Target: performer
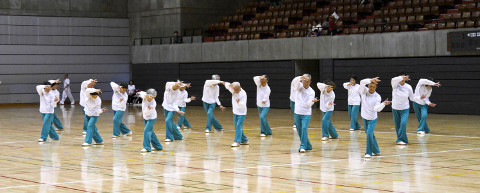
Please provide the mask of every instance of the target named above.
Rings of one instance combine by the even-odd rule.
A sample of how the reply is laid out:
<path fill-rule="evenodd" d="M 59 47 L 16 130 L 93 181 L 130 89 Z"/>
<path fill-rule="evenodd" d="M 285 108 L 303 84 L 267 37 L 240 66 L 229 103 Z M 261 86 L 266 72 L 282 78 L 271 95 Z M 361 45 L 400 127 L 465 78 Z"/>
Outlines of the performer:
<path fill-rule="evenodd" d="M 165 120 L 166 124 L 166 137 L 165 142 L 170 142 L 174 140 L 182 140 L 183 138 L 182 134 L 180 132 L 177 128 L 173 120 L 173 116 L 174 116 L 176 112 L 181 115 L 185 115 L 185 112 L 181 111 L 180 110 L 178 106 L 178 101 L 180 97 L 179 88 L 184 84 L 181 82 L 167 82 L 165 88 L 164 96 L 162 105 L 164 109 L 164 114 L 166 118 Z"/>
<path fill-rule="evenodd" d="M 107 111 L 107 109 L 105 108 L 101 108 L 101 104 L 102 102 L 99 96 L 102 90 L 93 88 L 86 88 L 85 91 L 84 101 L 85 109 L 84 107 L 86 117 L 87 119 L 87 132 L 85 138 L 85 142 L 81 145 L 84 146 L 90 146 L 92 143 L 92 138 L 96 143 L 93 145 L 104 145 L 103 140 L 100 135 L 96 126 L 96 123 L 100 114 Z"/>
<path fill-rule="evenodd" d="M 85 94 L 85 90 L 88 88 L 93 88 L 97 81 L 98 80 L 93 79 L 89 79 L 89 80 L 84 81 L 81 83 L 80 98 L 80 104 L 82 107 L 82 111 L 84 115 L 83 133 L 85 136 L 87 131 L 87 126 L 88 122 L 87 120 L 87 116 L 85 113 L 85 101 L 86 99 Z"/>
<path fill-rule="evenodd" d="M 416 87 L 414 95 L 417 100 L 413 102 L 413 106 L 418 122 L 419 120 L 419 125 L 417 130 L 417 134 L 422 134 L 429 133 L 430 131 L 426 121 L 427 121 L 428 107 L 434 107 L 437 105 L 435 104 L 430 102 L 429 97 L 431 96 L 432 90 L 432 86 L 436 86 L 439 87 L 441 86 L 439 82 L 435 83 L 435 81 L 432 77 L 428 79 L 420 79 Z"/>
<path fill-rule="evenodd" d="M 323 117 L 322 120 L 322 141 L 326 141 L 329 139 L 329 135 L 332 139 L 337 139 L 338 137 L 338 133 L 337 133 L 335 128 L 331 122 L 331 118 L 334 108 L 335 92 L 334 94 L 333 90 L 336 86 L 334 82 L 329 80 L 328 80 L 324 82 L 326 83 L 317 83 L 317 87 L 318 87 L 321 93 L 320 96 L 320 109 L 322 112 Z"/>
<path fill-rule="evenodd" d="M 120 83 L 120 85 L 116 84 L 115 82 L 111 82 L 110 84 L 114 92 L 112 98 L 113 121 L 113 138 L 121 137 L 120 136 L 120 134 L 125 135 L 132 135 L 131 131 L 127 126 L 122 123 L 122 119 L 125 111 L 126 109 L 126 104 L 128 100 L 127 87 L 128 87 L 126 83 Z"/>
<path fill-rule="evenodd" d="M 205 133 L 207 133 L 211 132 L 211 127 L 213 126 L 216 130 L 221 131 L 224 129 L 215 117 L 213 113 L 215 107 L 215 103 L 219 105 L 220 108 L 223 112 L 226 108 L 222 106 L 220 101 L 218 97 L 219 97 L 219 88 L 218 84 L 224 84 L 224 82 L 220 80 L 220 76 L 218 75 L 212 75 L 212 80 L 206 80 L 204 86 L 202 99 L 204 108 L 207 114 L 207 121 Z"/>
<path fill-rule="evenodd" d="M 49 80 L 48 82 L 50 83 L 51 91 L 55 96 L 55 98 L 61 99 L 60 98 L 60 94 L 57 88 L 58 88 L 60 82 L 57 78 L 57 80 Z M 57 103 L 55 103 L 54 112 L 53 116 L 54 116 L 53 120 L 53 124 L 57 129 L 58 130 L 63 130 L 64 128 L 55 111 L 56 111 Z"/>
<path fill-rule="evenodd" d="M 150 152 L 153 150 L 162 150 L 163 148 L 158 139 L 153 129 L 155 123 L 157 119 L 156 105 L 157 105 L 155 100 L 157 93 L 155 89 L 151 88 L 145 92 L 143 91 L 136 94 L 142 99 L 142 110 L 145 127 L 144 130 L 143 148 L 140 152 Z M 153 149 L 150 147 L 153 146 Z"/>
<path fill-rule="evenodd" d="M 232 105 L 233 115 L 235 130 L 235 136 L 234 143 L 230 146 L 234 147 L 238 147 L 241 145 L 249 145 L 248 139 L 243 131 L 243 124 L 245 117 L 247 113 L 247 96 L 246 92 L 242 89 L 240 83 L 238 82 L 228 83 L 230 82 L 225 82 L 225 88 L 231 92 L 232 94 Z"/>
<path fill-rule="evenodd" d="M 67 95 L 68 97 L 72 106 L 73 105 L 75 104 L 75 101 L 72 94 L 71 95 L 70 83 L 70 79 L 67 77 L 69 76 L 68 74 L 64 74 L 64 85 L 63 83 L 64 88 L 62 94 L 62 98 L 60 102 L 61 105 L 65 105 L 64 104 L 65 99 L 66 101 Z"/>
<path fill-rule="evenodd" d="M 303 74 L 305 75 L 295 77 L 292 81 L 291 83 L 290 96 L 290 105 L 292 114 L 296 115 L 295 114 L 295 96 L 298 91 L 294 88 L 296 88 L 296 82 L 299 82 L 302 77 L 303 76 L 307 78 L 311 79 L 311 76 L 308 74 Z M 294 123 L 293 128 L 295 129 L 297 124 L 295 122 L 295 117 L 294 119 Z"/>
<path fill-rule="evenodd" d="M 348 90 L 348 112 L 350 120 L 350 131 L 359 130 L 361 127 L 359 123 L 358 122 L 358 115 L 360 108 L 360 103 L 361 101 L 360 96 L 358 92 L 359 84 L 355 83 L 357 82 L 357 76 L 355 75 L 351 75 L 349 79 L 349 82 L 347 82 L 343 84 L 344 88 Z"/>
<path fill-rule="evenodd" d="M 294 109 L 295 116 L 295 120 L 297 131 L 299 137 L 301 142 L 299 150 L 300 153 L 304 153 L 308 150 L 312 150 L 312 145 L 309 140 L 308 135 L 308 127 L 311 117 L 312 109 L 312 105 L 319 100 L 315 96 L 315 91 L 310 87 L 311 81 L 310 76 L 304 76 L 306 75 L 300 77 L 300 79 L 294 79 L 293 85 L 296 93 L 294 98 L 295 104 L 295 111 Z"/>
<path fill-rule="evenodd" d="M 47 141 L 47 137 L 50 136 L 51 139 L 55 140 L 59 140 L 59 137 L 55 131 L 55 130 L 52 125 L 54 114 L 54 107 L 59 100 L 51 91 L 50 83 L 45 81 L 42 85 L 38 85 L 36 88 L 38 95 L 39 93 L 40 99 L 40 106 L 39 110 L 41 114 L 43 122 L 42 127 L 41 136 L 38 140 L 38 142 L 43 142 Z"/>
<path fill-rule="evenodd" d="M 187 90 L 186 92 L 187 84 L 186 86 L 185 84 L 180 87 L 180 95 L 179 99 L 178 104 L 180 111 L 185 112 L 186 112 L 186 103 L 190 103 L 192 101 L 196 100 L 196 97 L 192 96 L 189 99 L 188 94 Z M 188 121 L 185 115 L 180 115 L 179 113 L 179 119 L 177 125 L 177 129 L 179 129 L 183 126 L 182 125 L 186 126 L 183 128 L 186 128 L 191 129 L 191 125 Z M 188 86 L 190 86 L 189 84 Z"/>
<path fill-rule="evenodd" d="M 380 155 L 380 150 L 376 139 L 374 135 L 374 130 L 377 123 L 378 115 L 376 113 L 382 111 L 385 106 L 390 105 L 390 101 L 388 101 L 388 97 L 384 102 L 381 102 L 381 97 L 376 91 L 377 86 L 380 81 L 377 77 L 372 79 L 365 79 L 361 81 L 359 86 L 358 91 L 361 97 L 361 115 L 363 119 L 363 122 L 367 137 L 366 142 L 366 149 L 365 158 L 370 158 L 371 156 Z M 368 84 L 368 90 L 366 85 Z"/>
<path fill-rule="evenodd" d="M 409 97 L 411 101 L 415 101 L 412 88 L 406 81 L 410 80 L 409 76 L 403 72 L 396 77 L 392 78 L 391 82 L 392 88 L 392 112 L 395 125 L 397 136 L 396 145 L 406 145 L 408 142 L 408 138 L 406 134 L 406 129 L 409 113 Z"/>
<path fill-rule="evenodd" d="M 269 97 L 271 92 L 270 88 L 268 84 L 268 77 L 267 75 L 264 75 L 260 76 L 256 76 L 253 78 L 255 83 L 257 87 L 257 106 L 259 113 L 260 119 L 261 137 L 264 137 L 268 135 L 272 135 L 272 131 L 268 123 L 267 119 L 267 115 L 270 108 L 270 101 Z"/>

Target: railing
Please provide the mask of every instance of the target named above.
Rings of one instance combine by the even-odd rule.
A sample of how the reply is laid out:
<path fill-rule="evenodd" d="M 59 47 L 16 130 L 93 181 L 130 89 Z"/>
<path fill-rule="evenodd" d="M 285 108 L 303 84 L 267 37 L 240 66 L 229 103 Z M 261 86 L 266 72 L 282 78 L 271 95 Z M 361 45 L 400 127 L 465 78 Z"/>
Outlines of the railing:
<path fill-rule="evenodd" d="M 151 45 L 170 44 L 176 44 L 195 43 L 201 43 L 201 37 L 203 36 L 177 36 L 178 39 L 179 37 L 181 41 L 178 43 L 174 43 L 174 36 L 168 36 L 166 37 L 157 37 L 139 38 L 135 38 L 133 41 L 133 46 L 146 45 Z"/>

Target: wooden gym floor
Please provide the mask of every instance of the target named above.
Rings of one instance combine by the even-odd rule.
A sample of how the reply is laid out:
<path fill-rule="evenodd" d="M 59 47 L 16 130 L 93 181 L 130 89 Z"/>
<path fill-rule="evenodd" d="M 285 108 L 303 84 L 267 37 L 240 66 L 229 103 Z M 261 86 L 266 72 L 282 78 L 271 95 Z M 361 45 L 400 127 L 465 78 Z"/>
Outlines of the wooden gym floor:
<path fill-rule="evenodd" d="M 299 140 L 296 131 L 291 128 L 293 118 L 288 109 L 271 109 L 268 118 L 274 134 L 265 138 L 260 138 L 258 113 L 256 109 L 249 109 L 244 126 L 250 145 L 237 148 L 230 147 L 234 137 L 234 132 L 231 107 L 224 112 L 216 110 L 215 115 L 224 127 L 224 131 L 205 134 L 205 113 L 202 107 L 187 107 L 187 118 L 193 125 L 193 129 L 182 129 L 184 140 L 165 144 L 165 125 L 161 105 L 157 110 L 159 117 L 154 128 L 165 150 L 159 152 L 141 153 L 144 126 L 140 107 L 129 107 L 122 120 L 133 132 L 133 136 L 112 139 L 112 111 L 102 114 L 97 125 L 106 145 L 82 148 L 83 139 L 82 132 L 83 117 L 80 106 L 57 107 L 57 114 L 66 128 L 60 132 L 60 140 L 37 143 L 41 129 L 41 120 L 37 104 L 25 105 L 0 105 L 0 192 L 478 192 L 480 188 L 480 116 L 430 114 L 428 120 L 432 133 L 418 137 L 415 132 L 418 123 L 414 114 L 410 114 L 407 131 L 410 142 L 409 146 L 398 146 L 394 144 L 396 138 L 391 112 L 381 112 L 375 132 L 382 154 L 367 160 L 363 158 L 366 140 L 364 131 L 350 132 L 347 112 L 335 111 L 332 120 L 340 136 L 339 140 L 321 142 L 321 112 L 315 108 L 310 125 L 309 136 L 314 148 L 305 154 L 298 154 Z"/>

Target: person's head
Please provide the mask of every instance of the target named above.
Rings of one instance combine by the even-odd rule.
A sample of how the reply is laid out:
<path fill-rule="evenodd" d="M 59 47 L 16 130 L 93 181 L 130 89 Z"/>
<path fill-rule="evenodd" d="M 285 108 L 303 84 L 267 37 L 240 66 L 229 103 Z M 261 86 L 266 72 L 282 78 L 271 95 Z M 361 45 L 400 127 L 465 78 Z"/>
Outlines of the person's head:
<path fill-rule="evenodd" d="M 146 97 L 145 97 L 148 102 L 152 101 L 157 95 L 157 91 L 155 89 L 151 88 L 147 90 L 146 93 L 147 94 Z"/>
<path fill-rule="evenodd" d="M 311 79 L 311 75 L 309 74 L 303 74 L 302 76 L 306 78 Z"/>
<path fill-rule="evenodd" d="M 68 78 L 69 75 L 68 74 L 64 74 L 64 79 Z"/>
<path fill-rule="evenodd" d="M 98 98 L 99 94 L 99 92 L 92 92 L 94 93 L 90 93 L 90 96 L 94 99 Z"/>
<path fill-rule="evenodd" d="M 357 76 L 355 75 L 350 75 L 349 80 L 350 83 L 355 84 L 356 84 L 357 80 Z"/>
<path fill-rule="evenodd" d="M 180 91 L 182 91 L 186 90 L 187 87 L 184 85 L 180 87 Z"/>
<path fill-rule="evenodd" d="M 267 75 L 262 75 L 262 77 L 264 78 L 260 79 L 261 86 L 263 87 L 267 85 L 269 78 Z"/>
<path fill-rule="evenodd" d="M 239 82 L 233 82 L 232 84 L 234 91 L 234 93 L 239 93 L 241 90 L 241 86 Z"/>
<path fill-rule="evenodd" d="M 370 94 L 373 94 L 375 92 L 378 85 L 377 83 L 372 83 L 372 82 L 368 84 L 368 89 Z"/>
<path fill-rule="evenodd" d="M 306 89 L 310 87 L 311 81 L 311 76 L 308 74 L 304 74 L 302 77 L 302 78 L 301 82 L 304 88 Z"/>
<path fill-rule="evenodd" d="M 432 77 L 428 77 L 427 79 L 431 81 L 436 83 L 437 81 Z M 430 85 L 426 85 L 427 88 L 433 87 Z"/>
<path fill-rule="evenodd" d="M 52 90 L 56 90 L 59 85 L 57 82 L 51 82 L 50 86 Z"/>
<path fill-rule="evenodd" d="M 172 87 L 172 88 L 175 92 L 176 90 L 180 89 L 181 86 L 179 82 L 176 82 Z"/>
<path fill-rule="evenodd" d="M 396 75 L 399 76 L 409 76 L 406 72 L 402 71 L 401 71 Z M 406 84 L 405 83 L 405 80 L 403 80 L 399 83 L 402 85 Z"/>
<path fill-rule="evenodd" d="M 316 25 L 318 24 L 318 20 L 314 20 L 313 24 Z"/>
<path fill-rule="evenodd" d="M 125 82 L 121 82 L 120 85 L 121 89 L 120 87 L 120 91 L 122 94 L 126 92 L 128 88 L 128 86 Z"/>
<path fill-rule="evenodd" d="M 134 81 L 132 80 L 130 80 L 129 83 L 129 85 L 134 85 Z"/>
<path fill-rule="evenodd" d="M 174 31 L 174 36 L 178 36 L 178 31 Z"/>
<path fill-rule="evenodd" d="M 50 87 L 51 83 L 47 81 L 45 82 L 43 82 L 42 85 L 45 85 L 44 91 L 48 93 L 50 90 L 51 92 L 51 85 Z"/>
<path fill-rule="evenodd" d="M 95 85 L 97 81 L 94 79 L 92 79 L 94 80 L 90 82 L 87 86 L 89 88 L 93 88 Z"/>
<path fill-rule="evenodd" d="M 212 80 L 220 80 L 220 75 L 216 74 L 212 75 Z"/>
<path fill-rule="evenodd" d="M 333 81 L 329 80 L 326 80 L 325 82 L 326 86 L 327 84 L 326 91 L 329 93 L 335 89 L 336 85 Z"/>

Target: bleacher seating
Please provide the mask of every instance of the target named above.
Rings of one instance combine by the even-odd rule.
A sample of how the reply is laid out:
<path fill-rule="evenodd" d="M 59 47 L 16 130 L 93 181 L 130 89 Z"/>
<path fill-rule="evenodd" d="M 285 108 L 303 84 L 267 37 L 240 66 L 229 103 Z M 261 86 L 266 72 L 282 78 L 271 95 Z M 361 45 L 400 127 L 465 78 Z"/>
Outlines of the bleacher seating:
<path fill-rule="evenodd" d="M 390 0 L 375 4 L 373 0 L 366 4 L 360 4 L 360 0 L 283 0 L 279 6 L 270 5 L 269 1 L 251 2 L 244 8 L 237 9 L 234 16 L 224 16 L 219 22 L 209 25 L 208 34 L 213 37 L 205 37 L 206 41 L 227 41 L 257 39 L 300 37 L 307 36 L 315 19 L 321 23 L 327 20 L 333 12 L 337 12 L 339 18 L 336 22 L 335 28 L 339 35 L 370 33 L 380 33 L 414 31 L 478 27 L 480 18 L 480 0 Z M 327 35 L 327 30 L 322 30 L 323 35 Z"/>

